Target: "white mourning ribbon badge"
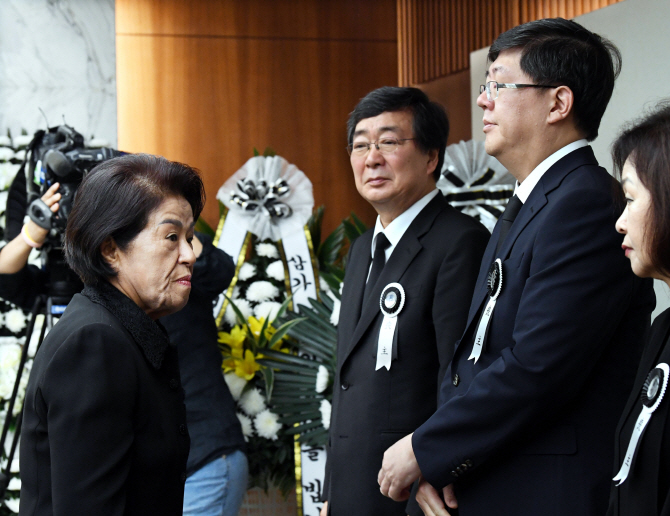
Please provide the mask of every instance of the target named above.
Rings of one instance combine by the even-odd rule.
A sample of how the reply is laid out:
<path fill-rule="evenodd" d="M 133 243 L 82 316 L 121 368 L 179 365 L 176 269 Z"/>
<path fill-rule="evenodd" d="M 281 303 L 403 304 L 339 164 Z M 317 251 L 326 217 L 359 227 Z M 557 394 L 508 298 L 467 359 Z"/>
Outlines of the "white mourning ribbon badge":
<path fill-rule="evenodd" d="M 404 306 L 405 302 L 405 293 L 403 287 L 398 283 L 390 283 L 384 288 L 380 297 L 380 307 L 384 317 L 379 334 L 377 354 L 375 371 L 385 366 L 390 371 L 394 350 L 397 345 L 397 317 Z"/>
<path fill-rule="evenodd" d="M 486 341 L 491 319 L 496 302 L 502 290 L 503 282 L 502 260 L 498 258 L 492 264 L 489 270 L 487 280 L 487 291 L 489 295 L 489 300 L 481 315 L 478 326 L 471 354 L 467 360 L 474 359 L 475 364 L 480 357 Z"/>
<path fill-rule="evenodd" d="M 667 363 L 660 363 L 650 372 L 645 381 L 641 394 L 642 408 L 635 425 L 621 468 L 613 480 L 617 482 L 617 486 L 621 485 L 627 478 L 638 444 L 647 425 L 653 413 L 659 406 L 664 396 L 667 387 L 670 368 Z"/>

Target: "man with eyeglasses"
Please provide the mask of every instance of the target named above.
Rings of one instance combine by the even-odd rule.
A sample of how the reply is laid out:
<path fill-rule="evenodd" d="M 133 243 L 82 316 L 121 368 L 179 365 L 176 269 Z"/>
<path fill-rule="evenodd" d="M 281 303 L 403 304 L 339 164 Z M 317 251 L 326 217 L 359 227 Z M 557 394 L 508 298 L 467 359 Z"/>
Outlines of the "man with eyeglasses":
<path fill-rule="evenodd" d="M 377 475 L 384 450 L 424 422 L 436 410 L 438 388 L 453 354 L 454 345 L 463 330 L 480 262 L 489 234 L 481 224 L 450 206 L 435 186 L 443 165 L 448 131 L 448 119 L 442 107 L 430 101 L 421 90 L 414 88 L 384 87 L 371 92 L 359 102 L 348 120 L 348 148 L 355 183 L 359 194 L 374 207 L 378 214 L 375 226 L 351 244 L 347 262 L 338 328 L 337 363 L 323 499 L 328 501 L 321 513 L 337 516 L 406 516 L 405 505 L 383 497 L 377 484 Z"/>
<path fill-rule="evenodd" d="M 381 492 L 397 500 L 404 499 L 412 482 L 421 478 L 416 499 L 425 515 L 448 515 L 457 506 L 461 516 L 565 516 L 588 516 L 606 513 L 613 463 L 613 434 L 634 377 L 654 301 L 651 282 L 636 278 L 627 265 L 615 227 L 614 180 L 598 164 L 588 142 L 595 138 L 620 68 L 621 55 L 612 43 L 574 22 L 561 19 L 544 19 L 516 27 L 497 37 L 488 54 L 490 64 L 477 103 L 482 109 L 487 152 L 498 159 L 517 179 L 515 195 L 494 230 L 483 259 L 464 332 L 442 384 L 439 409 L 427 422 L 386 452 L 379 478 Z"/>

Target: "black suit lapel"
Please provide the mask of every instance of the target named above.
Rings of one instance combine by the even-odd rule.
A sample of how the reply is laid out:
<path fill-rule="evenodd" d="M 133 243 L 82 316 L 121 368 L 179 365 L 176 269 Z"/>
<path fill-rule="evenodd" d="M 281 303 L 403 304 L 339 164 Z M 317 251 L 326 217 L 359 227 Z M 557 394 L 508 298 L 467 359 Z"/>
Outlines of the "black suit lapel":
<path fill-rule="evenodd" d="M 574 151 L 561 159 L 549 168 L 532 191 L 529 197 L 519 212 L 502 246 L 496 256 L 495 251 L 501 224 L 497 223 L 487 246 L 476 285 L 464 335 L 470 328 L 480 310 L 482 305 L 488 297 L 486 281 L 489 268 L 494 259 L 499 258 L 503 261 L 508 257 L 517 239 L 531 221 L 544 207 L 547 203 L 547 195 L 558 187 L 567 175 L 576 168 L 588 164 L 598 165 L 590 145 Z M 504 293 L 504 280 L 503 282 L 503 295 Z"/>
<path fill-rule="evenodd" d="M 360 317 L 357 321 L 352 337 L 345 343 L 348 347 L 343 357 L 345 360 L 361 339 L 380 312 L 379 300 L 384 287 L 390 283 L 399 281 L 415 257 L 423 249 L 419 239 L 430 229 L 438 213 L 444 209 L 447 203 L 443 196 L 439 194 L 421 211 L 410 225 L 397 245 L 385 266 L 370 296 L 366 306 L 360 307 L 362 295 L 361 291 L 357 302 L 360 309 Z M 354 283 L 358 285 L 364 285 L 365 279 L 360 283 Z"/>
<path fill-rule="evenodd" d="M 356 327 L 361 314 L 362 296 L 370 265 L 371 259 L 371 243 L 373 234 L 373 230 L 369 230 L 357 239 L 355 243 L 356 248 L 349 256 L 349 260 L 347 264 L 347 272 L 345 280 L 347 287 L 344 289 L 341 304 L 339 323 L 339 330 L 340 335 L 339 342 L 344 346 L 351 340 L 351 336 Z"/>

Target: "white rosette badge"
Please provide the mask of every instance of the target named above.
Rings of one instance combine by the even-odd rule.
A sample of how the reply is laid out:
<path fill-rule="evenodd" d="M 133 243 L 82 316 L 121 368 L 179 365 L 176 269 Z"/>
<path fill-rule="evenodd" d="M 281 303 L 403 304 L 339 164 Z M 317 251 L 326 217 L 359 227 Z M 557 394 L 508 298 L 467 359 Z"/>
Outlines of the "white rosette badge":
<path fill-rule="evenodd" d="M 498 258 L 492 264 L 489 270 L 487 280 L 487 292 L 489 296 L 489 300 L 481 315 L 471 354 L 467 360 L 474 359 L 474 364 L 479 360 L 487 339 L 491 318 L 498 298 L 502 290 L 503 284 L 503 273 L 501 260 Z"/>
<path fill-rule="evenodd" d="M 642 408 L 634 427 L 621 468 L 613 480 L 617 482 L 617 486 L 621 485 L 627 478 L 633 461 L 638 444 L 651 417 L 660 404 L 663 399 L 667 389 L 670 367 L 665 363 L 659 363 L 649 374 L 646 379 L 641 394 Z"/>
<path fill-rule="evenodd" d="M 280 156 L 255 156 L 249 160 L 221 186 L 216 196 L 228 210 L 221 218 L 214 242 L 220 248 L 233 257 L 237 265 L 236 274 L 226 294 L 230 297 L 237 280 L 237 274 L 244 260 L 252 234 L 260 241 L 270 239 L 283 249 L 283 257 L 287 275 L 287 295 L 293 295 L 293 305 L 308 304 L 308 298 L 317 298 L 317 279 L 314 272 L 313 252 L 309 233 L 305 225 L 312 213 L 314 202 L 312 184 L 303 172 Z M 225 311 L 225 299 L 222 294 L 215 306 L 214 312 L 218 325 Z"/>
<path fill-rule="evenodd" d="M 445 160 L 437 186 L 450 204 L 481 222 L 491 231 L 513 193 L 515 180 L 497 159 L 487 154 L 483 142 L 469 140 L 447 146 L 445 153 Z"/>
<path fill-rule="evenodd" d="M 392 360 L 395 354 L 397 327 L 398 316 L 403 308 L 405 303 L 405 293 L 403 287 L 398 283 L 389 283 L 383 290 L 380 299 L 380 307 L 384 317 L 379 333 L 377 355 L 375 370 L 379 370 L 383 367 L 390 371 Z"/>

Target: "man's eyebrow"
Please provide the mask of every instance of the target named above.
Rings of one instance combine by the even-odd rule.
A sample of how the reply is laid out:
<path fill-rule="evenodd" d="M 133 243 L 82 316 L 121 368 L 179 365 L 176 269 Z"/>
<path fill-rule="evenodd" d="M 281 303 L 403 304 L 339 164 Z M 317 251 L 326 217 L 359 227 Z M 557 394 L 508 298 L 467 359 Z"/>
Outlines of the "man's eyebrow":
<path fill-rule="evenodd" d="M 384 126 L 378 129 L 379 132 L 396 131 L 398 130 L 398 126 Z M 355 131 L 355 132 L 353 136 L 355 137 L 360 135 L 367 134 L 369 131 L 366 129 L 360 129 L 362 130 Z"/>
<path fill-rule="evenodd" d="M 492 74 L 505 71 L 505 67 L 501 65 L 499 65 L 494 67 L 489 71 L 488 69 L 485 73 L 485 78 L 487 78 Z"/>

